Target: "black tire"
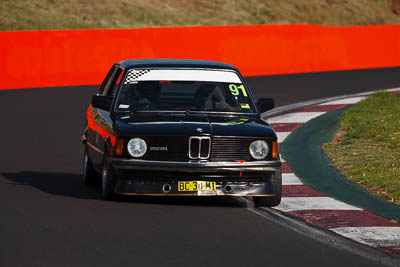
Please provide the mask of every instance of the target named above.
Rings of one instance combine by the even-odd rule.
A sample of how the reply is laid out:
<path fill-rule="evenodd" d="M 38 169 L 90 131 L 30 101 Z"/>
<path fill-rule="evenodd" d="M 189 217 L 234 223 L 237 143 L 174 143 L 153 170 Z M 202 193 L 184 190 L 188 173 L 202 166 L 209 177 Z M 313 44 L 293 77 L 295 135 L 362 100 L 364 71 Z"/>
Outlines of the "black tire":
<path fill-rule="evenodd" d="M 253 201 L 256 207 L 272 207 L 277 206 L 280 204 L 282 195 L 282 175 L 280 172 L 279 174 L 275 174 L 273 178 L 273 183 L 274 187 L 275 195 L 271 197 L 267 196 L 263 197 L 253 197 Z"/>
<path fill-rule="evenodd" d="M 108 162 L 106 157 L 105 157 L 103 165 L 102 178 L 101 177 L 102 183 L 102 195 L 103 199 L 108 200 L 113 200 L 115 197 L 116 177 L 112 168 Z"/>
<path fill-rule="evenodd" d="M 86 146 L 85 145 L 83 159 L 82 176 L 84 185 L 89 186 L 98 185 L 100 180 L 100 176 L 98 172 L 94 169 L 91 161 L 88 154 L 88 150 Z"/>

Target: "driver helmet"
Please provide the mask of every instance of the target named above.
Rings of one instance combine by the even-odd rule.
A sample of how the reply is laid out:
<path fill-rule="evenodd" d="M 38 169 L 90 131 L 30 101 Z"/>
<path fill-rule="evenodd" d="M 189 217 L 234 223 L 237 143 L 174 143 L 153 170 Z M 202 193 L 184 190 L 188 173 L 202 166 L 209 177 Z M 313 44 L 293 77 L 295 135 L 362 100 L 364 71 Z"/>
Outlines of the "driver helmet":
<path fill-rule="evenodd" d="M 139 82 L 136 89 L 140 98 L 147 98 L 151 100 L 153 100 L 159 97 L 161 89 L 161 87 L 158 81 L 145 81 L 143 82 Z"/>

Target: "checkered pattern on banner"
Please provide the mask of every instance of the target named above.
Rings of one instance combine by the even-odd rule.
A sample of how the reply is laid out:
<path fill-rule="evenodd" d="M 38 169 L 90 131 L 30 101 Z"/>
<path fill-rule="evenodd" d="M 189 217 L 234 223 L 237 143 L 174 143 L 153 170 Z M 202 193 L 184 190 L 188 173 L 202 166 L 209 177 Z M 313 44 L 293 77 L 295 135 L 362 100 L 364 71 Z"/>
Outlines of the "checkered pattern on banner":
<path fill-rule="evenodd" d="M 136 79 L 145 74 L 151 71 L 146 69 L 138 70 L 132 69 L 130 70 L 129 70 L 125 80 L 124 84 L 130 84 L 128 83 L 136 81 Z"/>

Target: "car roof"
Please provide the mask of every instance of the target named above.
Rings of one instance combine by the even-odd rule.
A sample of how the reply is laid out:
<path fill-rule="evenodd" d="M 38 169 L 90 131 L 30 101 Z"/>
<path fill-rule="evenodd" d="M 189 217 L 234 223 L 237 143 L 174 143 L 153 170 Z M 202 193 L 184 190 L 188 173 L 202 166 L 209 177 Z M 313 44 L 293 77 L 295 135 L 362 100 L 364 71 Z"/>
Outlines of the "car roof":
<path fill-rule="evenodd" d="M 178 59 L 137 59 L 135 60 L 125 60 L 118 62 L 124 69 L 137 68 L 143 68 L 164 67 L 169 68 L 167 67 L 174 68 L 196 68 L 217 69 L 226 69 L 233 70 L 239 72 L 237 68 L 233 66 L 223 63 L 214 61 L 200 60 Z"/>

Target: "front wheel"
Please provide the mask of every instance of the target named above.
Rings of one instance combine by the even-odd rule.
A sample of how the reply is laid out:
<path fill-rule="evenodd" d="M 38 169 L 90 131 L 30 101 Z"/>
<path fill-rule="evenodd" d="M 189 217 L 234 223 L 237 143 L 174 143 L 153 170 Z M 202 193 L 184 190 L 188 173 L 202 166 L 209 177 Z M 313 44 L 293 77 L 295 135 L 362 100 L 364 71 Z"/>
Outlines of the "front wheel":
<path fill-rule="evenodd" d="M 112 168 L 108 162 L 106 158 L 103 163 L 102 180 L 102 195 L 103 199 L 107 200 L 111 200 L 115 198 L 115 194 L 116 178 L 114 172 Z"/>
<path fill-rule="evenodd" d="M 253 197 L 253 201 L 256 207 L 272 207 L 277 206 L 280 204 L 282 195 L 282 174 L 280 173 L 275 173 L 272 180 L 274 188 L 275 195 L 271 197 L 267 196 L 263 197 Z"/>
<path fill-rule="evenodd" d="M 99 184 L 99 180 L 100 176 L 98 172 L 94 169 L 91 161 L 88 154 L 88 149 L 85 145 L 84 152 L 83 161 L 82 172 L 82 176 L 84 185 L 90 186 Z"/>

